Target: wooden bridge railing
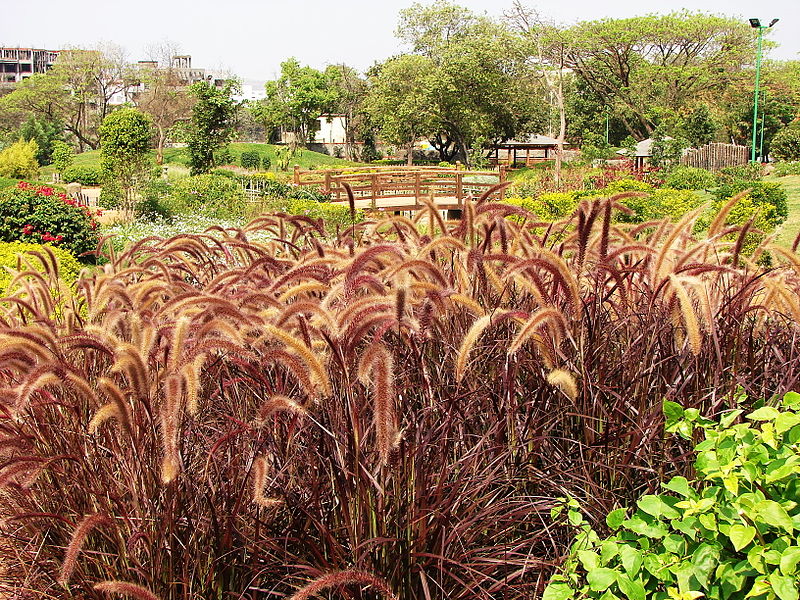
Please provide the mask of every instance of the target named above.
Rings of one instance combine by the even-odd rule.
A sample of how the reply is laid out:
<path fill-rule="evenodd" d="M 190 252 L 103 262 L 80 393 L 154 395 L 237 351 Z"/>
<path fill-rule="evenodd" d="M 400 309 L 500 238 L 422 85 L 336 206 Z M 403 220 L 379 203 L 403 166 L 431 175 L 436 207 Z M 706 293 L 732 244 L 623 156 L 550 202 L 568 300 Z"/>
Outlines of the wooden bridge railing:
<path fill-rule="evenodd" d="M 357 200 L 368 200 L 371 207 L 376 208 L 379 200 L 382 208 L 391 208 L 395 198 L 397 207 L 409 208 L 407 204 L 399 199 L 415 198 L 414 205 L 419 205 L 421 198 L 433 197 L 450 206 L 461 206 L 466 198 L 479 196 L 491 187 L 506 180 L 506 171 L 503 166 L 497 171 L 466 171 L 457 166 L 453 168 L 439 167 L 375 167 L 304 171 L 295 165 L 293 182 L 298 185 L 320 185 L 325 192 L 330 192 L 332 202 L 347 201 L 347 195 L 343 183 L 349 184 Z M 503 190 L 497 193 L 497 198 L 502 199 Z"/>

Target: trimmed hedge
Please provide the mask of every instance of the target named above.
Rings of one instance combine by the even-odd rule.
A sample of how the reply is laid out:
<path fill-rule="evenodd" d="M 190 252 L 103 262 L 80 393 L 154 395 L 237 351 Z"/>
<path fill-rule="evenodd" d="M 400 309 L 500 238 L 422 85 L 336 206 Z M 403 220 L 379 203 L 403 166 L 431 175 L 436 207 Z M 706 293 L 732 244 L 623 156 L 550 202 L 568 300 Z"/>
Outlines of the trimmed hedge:
<path fill-rule="evenodd" d="M 101 182 L 100 170 L 98 167 L 82 165 L 73 165 L 64 170 L 62 174 L 62 180 L 66 183 L 77 182 L 84 186 L 99 186 Z"/>

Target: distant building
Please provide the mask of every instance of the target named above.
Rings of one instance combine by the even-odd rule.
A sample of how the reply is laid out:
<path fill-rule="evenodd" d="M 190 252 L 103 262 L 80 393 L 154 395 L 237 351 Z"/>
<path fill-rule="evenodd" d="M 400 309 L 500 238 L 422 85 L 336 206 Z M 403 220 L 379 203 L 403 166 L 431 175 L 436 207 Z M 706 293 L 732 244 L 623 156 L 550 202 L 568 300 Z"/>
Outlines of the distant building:
<path fill-rule="evenodd" d="M 314 142 L 324 144 L 344 145 L 347 141 L 346 130 L 346 116 L 342 114 L 323 114 L 317 120 L 319 129 L 315 133 Z"/>
<path fill-rule="evenodd" d="M 58 56 L 59 52 L 50 50 L 29 48 L 0 47 L 0 83 L 16 83 L 36 73 L 45 73 L 52 67 Z"/>

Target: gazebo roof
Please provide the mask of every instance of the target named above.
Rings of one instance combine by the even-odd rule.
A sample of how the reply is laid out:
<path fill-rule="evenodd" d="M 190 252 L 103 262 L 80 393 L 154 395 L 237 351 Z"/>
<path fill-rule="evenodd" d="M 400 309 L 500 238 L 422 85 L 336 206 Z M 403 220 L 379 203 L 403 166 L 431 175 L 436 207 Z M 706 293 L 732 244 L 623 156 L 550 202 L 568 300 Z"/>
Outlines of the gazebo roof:
<path fill-rule="evenodd" d="M 652 157 L 652 147 L 654 142 L 654 138 L 648 138 L 637 143 L 635 147 L 634 157 Z M 627 154 L 626 150 L 620 150 L 617 154 Z M 662 139 L 667 140 L 671 140 L 674 138 L 666 136 Z"/>

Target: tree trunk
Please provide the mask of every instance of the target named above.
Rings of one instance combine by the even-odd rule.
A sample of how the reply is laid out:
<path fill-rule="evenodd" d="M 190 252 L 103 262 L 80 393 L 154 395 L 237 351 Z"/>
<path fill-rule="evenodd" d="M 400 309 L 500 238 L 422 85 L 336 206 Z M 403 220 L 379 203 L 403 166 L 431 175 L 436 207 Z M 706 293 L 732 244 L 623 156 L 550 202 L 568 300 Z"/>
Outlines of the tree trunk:
<path fill-rule="evenodd" d="M 164 158 L 163 156 L 163 152 L 165 141 L 166 136 L 165 135 L 164 128 L 160 125 L 158 125 L 158 139 L 156 151 L 156 163 L 159 165 L 163 165 Z"/>
<path fill-rule="evenodd" d="M 406 165 L 410 167 L 411 166 L 413 166 L 413 157 L 414 139 L 413 139 L 409 141 L 409 142 L 407 150 L 407 160 Z"/>
<path fill-rule="evenodd" d="M 566 115 L 564 103 L 563 86 L 563 75 L 559 71 L 558 82 L 556 88 L 556 101 L 559 114 L 559 134 L 557 140 L 557 144 L 554 175 L 555 184 L 560 184 L 561 171 L 563 156 L 563 148 L 566 131 Z"/>

